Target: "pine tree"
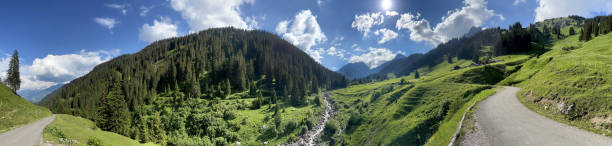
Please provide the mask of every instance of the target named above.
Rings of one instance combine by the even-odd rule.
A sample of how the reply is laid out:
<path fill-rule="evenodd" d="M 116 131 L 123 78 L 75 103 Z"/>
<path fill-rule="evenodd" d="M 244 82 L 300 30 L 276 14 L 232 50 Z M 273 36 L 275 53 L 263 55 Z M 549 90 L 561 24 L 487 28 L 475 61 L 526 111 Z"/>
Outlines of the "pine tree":
<path fill-rule="evenodd" d="M 5 82 L 9 86 L 12 91 L 16 93 L 16 91 L 20 89 L 21 79 L 20 81 L 19 63 L 19 59 L 17 50 L 14 50 L 14 52 L 12 56 L 9 64 L 9 68 L 7 72 L 7 78 Z"/>
<path fill-rule="evenodd" d="M 569 32 L 570 37 L 571 35 L 575 35 L 575 31 L 573 27 L 570 27 Z"/>
<path fill-rule="evenodd" d="M 415 70 L 414 78 L 417 79 L 421 78 L 420 77 L 420 75 L 418 71 L 419 70 Z"/>
<path fill-rule="evenodd" d="M 118 81 L 115 81 L 112 86 L 107 96 L 100 98 L 99 106 L 98 111 L 98 117 L 96 121 L 97 126 L 103 130 L 114 132 L 123 135 L 128 136 L 129 125 L 129 114 L 128 107 L 123 95 Z"/>
<path fill-rule="evenodd" d="M 152 127 L 152 133 L 154 138 L 153 141 L 157 143 L 165 146 L 167 137 L 165 133 L 164 127 L 161 121 L 160 113 L 158 112 L 156 112 L 154 117 Z"/>

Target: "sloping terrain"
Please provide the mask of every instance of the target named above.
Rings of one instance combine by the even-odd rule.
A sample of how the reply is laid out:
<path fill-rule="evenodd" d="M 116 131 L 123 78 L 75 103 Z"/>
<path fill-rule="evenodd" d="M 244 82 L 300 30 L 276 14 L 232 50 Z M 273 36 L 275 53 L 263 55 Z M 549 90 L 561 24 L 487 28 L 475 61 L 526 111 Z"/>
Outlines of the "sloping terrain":
<path fill-rule="evenodd" d="M 51 112 L 46 108 L 35 105 L 15 94 L 6 86 L 4 84 L 0 84 L 0 133 L 4 132 L 9 129 L 12 128 L 30 123 L 51 115 Z"/>

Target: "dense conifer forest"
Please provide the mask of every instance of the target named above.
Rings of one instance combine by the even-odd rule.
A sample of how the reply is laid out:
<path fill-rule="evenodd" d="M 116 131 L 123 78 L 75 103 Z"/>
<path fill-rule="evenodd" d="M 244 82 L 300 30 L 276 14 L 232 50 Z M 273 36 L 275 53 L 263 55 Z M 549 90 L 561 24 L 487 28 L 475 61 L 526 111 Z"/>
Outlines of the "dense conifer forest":
<path fill-rule="evenodd" d="M 159 143 L 165 143 L 164 129 L 175 139 L 182 137 L 197 137 L 212 140 L 216 137 L 227 138 L 219 141 L 236 141 L 237 124 L 227 123 L 236 117 L 231 110 L 249 108 L 259 108 L 266 104 L 277 103 L 276 99 L 295 107 L 306 106 L 309 102 L 306 97 L 323 89 L 331 89 L 345 87 L 348 81 L 341 75 L 324 68 L 299 49 L 275 35 L 262 31 L 250 31 L 231 28 L 216 28 L 182 37 L 157 41 L 135 54 L 124 55 L 97 66 L 88 74 L 75 80 L 47 96 L 40 104 L 49 108 L 55 113 L 65 113 L 84 117 L 95 121 L 101 129 L 111 131 L 137 139 L 143 142 L 152 141 Z M 218 100 L 230 99 L 255 98 L 252 103 L 235 106 L 217 105 Z M 165 128 L 159 128 L 164 123 Z"/>

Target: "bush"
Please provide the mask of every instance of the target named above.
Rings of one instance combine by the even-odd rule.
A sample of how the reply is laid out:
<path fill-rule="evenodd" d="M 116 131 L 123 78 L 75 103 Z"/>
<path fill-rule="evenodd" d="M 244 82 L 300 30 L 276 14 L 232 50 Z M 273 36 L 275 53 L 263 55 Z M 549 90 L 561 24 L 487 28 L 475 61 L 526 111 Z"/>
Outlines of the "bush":
<path fill-rule="evenodd" d="M 104 145 L 102 141 L 99 139 L 95 137 L 92 137 L 87 140 L 87 145 L 92 146 L 102 146 Z"/>
<path fill-rule="evenodd" d="M 294 131 L 297 127 L 298 126 L 297 122 L 293 119 L 291 119 L 286 123 L 285 127 L 285 131 L 286 133 L 290 133 Z"/>
<path fill-rule="evenodd" d="M 339 129 L 338 122 L 336 121 L 337 120 L 331 119 L 329 120 L 325 123 L 324 134 L 326 137 L 330 138 L 337 133 Z"/>

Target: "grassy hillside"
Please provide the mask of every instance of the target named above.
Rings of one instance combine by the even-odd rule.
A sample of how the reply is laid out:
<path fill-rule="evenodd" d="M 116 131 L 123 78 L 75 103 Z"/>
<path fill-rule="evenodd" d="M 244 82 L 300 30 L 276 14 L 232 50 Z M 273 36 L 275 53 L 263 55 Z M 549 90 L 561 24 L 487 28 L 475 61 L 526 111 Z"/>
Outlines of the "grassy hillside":
<path fill-rule="evenodd" d="M 17 126 L 23 125 L 51 115 L 52 114 L 47 108 L 41 107 L 34 105 L 28 101 L 17 95 L 12 92 L 8 87 L 3 84 L 0 84 L 0 133 L 4 132 L 8 130 Z"/>
<path fill-rule="evenodd" d="M 550 51 L 542 55 L 538 58 L 533 58 L 526 62 L 520 70 L 501 83 L 506 84 L 516 84 L 523 89 L 520 93 L 521 101 L 534 110 L 553 119 L 569 124 L 607 135 L 612 136 L 612 45 L 612 34 L 597 36 L 593 40 L 586 42 L 580 42 L 577 34 L 566 39 L 554 42 Z"/>
<path fill-rule="evenodd" d="M 94 145 L 92 143 L 98 143 L 104 145 L 108 145 L 117 146 L 122 145 L 122 146 L 153 145 L 157 145 L 151 143 L 141 144 L 137 141 L 131 139 L 127 137 L 114 133 L 105 131 L 95 128 L 95 124 L 91 121 L 80 117 L 71 116 L 71 115 L 58 114 L 53 122 L 44 129 L 43 136 L 43 140 L 45 143 L 56 144 L 67 144 L 74 139 L 77 142 L 76 145 Z M 63 138 L 65 140 L 60 140 Z"/>
<path fill-rule="evenodd" d="M 495 92 L 491 86 L 502 80 L 509 75 L 518 70 L 520 64 L 528 59 L 528 55 L 512 55 L 495 58 L 504 61 L 483 66 L 469 67 L 469 61 L 453 59 L 453 63 L 445 62 L 432 67 L 425 67 L 417 69 L 423 74 L 419 79 L 415 79 L 413 75 L 377 82 L 355 85 L 342 89 L 334 90 L 331 97 L 337 110 L 337 115 L 335 119 L 339 121 L 340 127 L 344 127 L 340 136 L 333 136 L 329 141 L 334 145 L 342 144 L 353 145 L 421 145 L 425 144 L 436 145 L 446 145 L 452 137 L 465 110 L 473 103 L 484 99 Z M 455 70 L 455 66 L 462 68 Z"/>

